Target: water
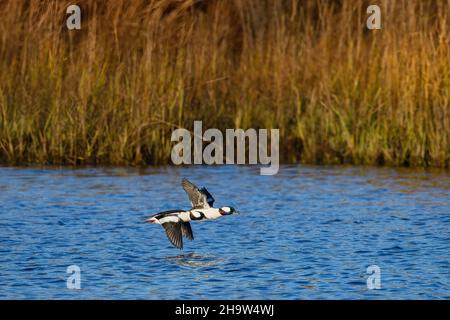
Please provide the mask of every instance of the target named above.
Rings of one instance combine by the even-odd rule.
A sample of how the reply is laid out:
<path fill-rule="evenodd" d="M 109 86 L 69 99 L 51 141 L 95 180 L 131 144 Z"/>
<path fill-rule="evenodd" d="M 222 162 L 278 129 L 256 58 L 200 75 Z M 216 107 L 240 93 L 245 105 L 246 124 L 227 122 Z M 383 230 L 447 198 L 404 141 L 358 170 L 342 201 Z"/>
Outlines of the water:
<path fill-rule="evenodd" d="M 65 169 L 0 168 L 0 299 L 293 299 L 450 299 L 450 177 L 448 173 L 385 168 L 284 166 L 276 176 L 260 176 L 257 167 L 219 166 L 194 166 L 190 167 L 163 167 L 143 169 L 107 168 Z M 160 226 L 142 223 L 149 214 L 173 208 L 187 208 L 189 203 L 180 183 L 182 176 L 207 187 L 219 206 L 231 205 L 240 210 L 241 214 L 206 222 L 192 222 L 195 241 L 185 240 L 185 249 L 181 251 L 171 246 Z M 81 268 L 81 290 L 70 290 L 66 288 L 67 268 L 72 264 Z M 375 264 L 381 269 L 381 290 L 368 290 L 366 268 Z"/>

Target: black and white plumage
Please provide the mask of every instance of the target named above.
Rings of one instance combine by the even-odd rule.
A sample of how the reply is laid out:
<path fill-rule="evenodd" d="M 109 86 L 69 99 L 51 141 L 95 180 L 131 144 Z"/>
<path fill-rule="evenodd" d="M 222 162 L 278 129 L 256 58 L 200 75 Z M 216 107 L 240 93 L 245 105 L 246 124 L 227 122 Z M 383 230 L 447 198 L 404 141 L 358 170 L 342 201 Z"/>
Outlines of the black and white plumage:
<path fill-rule="evenodd" d="M 189 198 L 192 208 L 189 210 L 171 210 L 158 213 L 151 216 L 145 220 L 147 222 L 162 225 L 170 242 L 176 247 L 182 249 L 183 247 L 183 237 L 193 241 L 194 238 L 190 222 L 190 221 L 203 220 L 213 220 L 225 215 L 230 215 L 236 213 L 236 210 L 232 207 L 228 207 L 214 208 L 213 205 L 215 200 L 205 187 L 199 188 L 186 179 L 182 179 L 182 186 Z"/>
<path fill-rule="evenodd" d="M 190 201 L 193 209 L 199 209 L 212 207 L 215 200 L 205 187 L 200 189 L 186 179 L 182 179 L 182 186 L 188 195 Z"/>

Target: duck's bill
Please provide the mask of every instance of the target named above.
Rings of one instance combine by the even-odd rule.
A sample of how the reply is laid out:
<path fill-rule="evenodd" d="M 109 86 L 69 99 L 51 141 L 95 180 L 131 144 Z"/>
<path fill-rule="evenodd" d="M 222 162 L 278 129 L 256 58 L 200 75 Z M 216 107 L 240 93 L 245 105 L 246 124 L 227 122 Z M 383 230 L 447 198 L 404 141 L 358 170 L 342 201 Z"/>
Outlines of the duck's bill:
<path fill-rule="evenodd" d="M 149 219 L 145 219 L 144 222 L 151 223 L 155 223 L 156 219 L 152 218 L 147 218 Z"/>

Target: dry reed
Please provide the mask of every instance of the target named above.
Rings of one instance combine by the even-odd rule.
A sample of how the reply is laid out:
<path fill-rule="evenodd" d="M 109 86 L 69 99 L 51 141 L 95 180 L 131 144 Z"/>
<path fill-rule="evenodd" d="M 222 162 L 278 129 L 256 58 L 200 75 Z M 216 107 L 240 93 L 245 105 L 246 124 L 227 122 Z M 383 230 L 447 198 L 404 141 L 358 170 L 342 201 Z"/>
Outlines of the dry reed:
<path fill-rule="evenodd" d="M 366 30 L 368 1 L 282 0 L 222 0 L 76 1 L 82 10 L 82 30 L 68 31 L 65 25 L 68 1 L 5 0 L 0 2 L 0 162 L 4 164 L 96 164 L 129 165 L 169 163 L 171 147 L 170 135 L 175 126 L 191 128 L 194 120 L 203 120 L 203 127 L 230 128 L 280 128 L 281 155 L 284 162 L 373 164 L 450 167 L 450 0 L 379 0 L 382 11 L 382 30 Z"/>

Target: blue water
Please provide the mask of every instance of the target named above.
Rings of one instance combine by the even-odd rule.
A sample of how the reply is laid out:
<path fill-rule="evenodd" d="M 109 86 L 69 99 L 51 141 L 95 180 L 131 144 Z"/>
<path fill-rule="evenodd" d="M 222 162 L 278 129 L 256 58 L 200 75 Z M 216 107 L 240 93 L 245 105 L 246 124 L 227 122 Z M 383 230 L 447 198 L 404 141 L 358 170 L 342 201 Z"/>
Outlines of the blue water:
<path fill-rule="evenodd" d="M 0 299 L 347 299 L 450 299 L 450 174 L 440 171 L 436 172 L 386 168 L 283 166 L 277 176 L 259 176 L 259 168 L 240 166 L 194 166 L 190 167 L 163 167 L 142 169 L 107 168 L 64 169 L 0 168 Z M 189 208 L 189 202 L 180 185 L 182 176 L 206 187 L 214 195 L 218 206 L 232 205 L 241 211 L 241 215 L 224 217 L 215 221 L 192 222 L 195 241 L 185 240 L 185 248 L 181 251 L 171 246 L 161 227 L 142 222 L 149 214 L 173 208 Z M 71 290 L 66 287 L 69 265 L 77 265 L 81 270 L 81 290 Z M 376 264 L 380 269 L 381 289 L 368 289 L 366 268 Z"/>

